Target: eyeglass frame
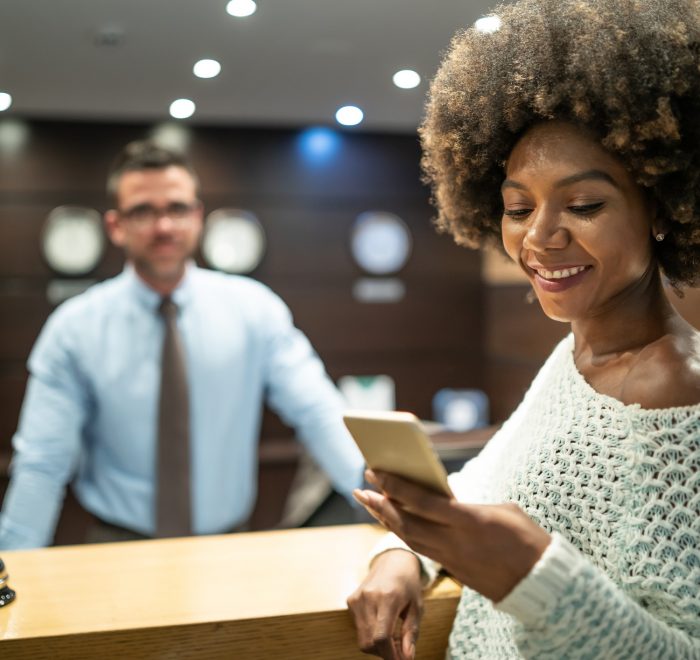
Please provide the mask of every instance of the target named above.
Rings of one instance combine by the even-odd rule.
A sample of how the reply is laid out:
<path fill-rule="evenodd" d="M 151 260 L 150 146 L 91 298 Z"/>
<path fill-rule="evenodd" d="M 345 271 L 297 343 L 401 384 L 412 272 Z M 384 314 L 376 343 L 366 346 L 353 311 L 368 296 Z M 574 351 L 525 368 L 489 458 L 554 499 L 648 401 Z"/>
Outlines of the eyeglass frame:
<path fill-rule="evenodd" d="M 164 216 L 169 218 L 174 225 L 179 226 L 185 226 L 192 220 L 197 212 L 202 208 L 202 204 L 201 200 L 197 199 L 190 203 L 180 202 L 172 202 L 165 207 L 156 207 L 150 204 L 138 204 L 129 209 L 115 209 L 121 218 L 139 228 L 150 228 L 156 225 L 159 220 Z"/>

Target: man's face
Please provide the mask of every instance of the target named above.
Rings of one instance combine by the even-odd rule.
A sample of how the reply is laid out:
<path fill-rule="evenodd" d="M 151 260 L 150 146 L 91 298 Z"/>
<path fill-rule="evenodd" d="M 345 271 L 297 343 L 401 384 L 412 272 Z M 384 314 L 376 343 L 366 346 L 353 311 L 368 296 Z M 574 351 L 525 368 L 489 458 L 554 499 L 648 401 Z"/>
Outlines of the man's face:
<path fill-rule="evenodd" d="M 196 249 L 202 228 L 203 216 L 201 204 L 197 198 L 195 181 L 185 168 L 178 166 L 169 166 L 162 169 L 151 169 L 125 172 L 119 179 L 117 189 L 117 209 L 108 211 L 105 216 L 107 230 L 113 243 L 124 250 L 127 257 L 143 280 L 161 293 L 169 293 L 179 282 L 184 274 L 186 264 Z"/>

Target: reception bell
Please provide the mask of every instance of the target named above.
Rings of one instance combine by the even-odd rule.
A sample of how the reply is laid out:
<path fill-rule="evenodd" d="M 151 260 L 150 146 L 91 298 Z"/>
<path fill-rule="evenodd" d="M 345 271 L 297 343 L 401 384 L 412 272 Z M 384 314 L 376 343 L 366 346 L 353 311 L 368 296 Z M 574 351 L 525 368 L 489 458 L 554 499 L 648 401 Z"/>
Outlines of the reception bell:
<path fill-rule="evenodd" d="M 0 609 L 15 600 L 16 592 L 9 587 L 8 582 L 9 576 L 5 567 L 4 563 L 0 558 Z"/>

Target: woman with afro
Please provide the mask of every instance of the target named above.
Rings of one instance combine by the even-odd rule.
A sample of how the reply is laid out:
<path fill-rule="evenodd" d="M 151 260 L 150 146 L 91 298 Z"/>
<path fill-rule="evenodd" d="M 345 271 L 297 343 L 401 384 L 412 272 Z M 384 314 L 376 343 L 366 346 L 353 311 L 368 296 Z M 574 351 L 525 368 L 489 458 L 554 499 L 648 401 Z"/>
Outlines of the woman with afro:
<path fill-rule="evenodd" d="M 356 498 L 392 532 L 377 551 L 367 577 L 349 600 L 362 650 L 389 658 L 413 658 L 419 626 L 423 588 L 442 567 L 464 585 L 449 644 L 448 657 L 482 659 L 517 658 L 700 658 L 700 333 L 678 316 L 665 292 L 700 284 L 700 4 L 694 0 L 524 0 L 497 8 L 488 32 L 473 28 L 458 34 L 432 84 L 422 134 L 424 172 L 439 212 L 438 225 L 469 247 L 497 242 L 525 273 L 545 314 L 571 325 L 571 334 L 554 349 L 517 409 L 476 458 L 450 478 L 455 498 L 447 499 L 389 473 L 367 473 L 379 491 L 356 491 Z"/>

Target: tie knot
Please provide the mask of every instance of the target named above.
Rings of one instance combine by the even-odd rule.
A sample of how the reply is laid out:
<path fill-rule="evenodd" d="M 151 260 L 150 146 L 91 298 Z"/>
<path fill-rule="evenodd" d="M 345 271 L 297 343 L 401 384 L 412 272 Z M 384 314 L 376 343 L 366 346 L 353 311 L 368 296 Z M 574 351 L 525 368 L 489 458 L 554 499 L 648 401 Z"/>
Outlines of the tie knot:
<path fill-rule="evenodd" d="M 172 320 L 176 318 L 178 307 L 176 303 L 169 297 L 164 297 L 161 301 L 159 308 L 159 312 L 164 319 L 168 320 Z"/>

